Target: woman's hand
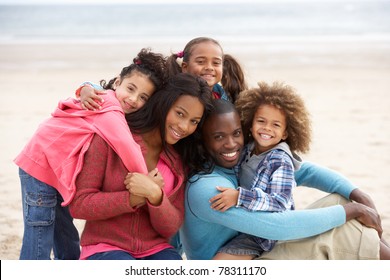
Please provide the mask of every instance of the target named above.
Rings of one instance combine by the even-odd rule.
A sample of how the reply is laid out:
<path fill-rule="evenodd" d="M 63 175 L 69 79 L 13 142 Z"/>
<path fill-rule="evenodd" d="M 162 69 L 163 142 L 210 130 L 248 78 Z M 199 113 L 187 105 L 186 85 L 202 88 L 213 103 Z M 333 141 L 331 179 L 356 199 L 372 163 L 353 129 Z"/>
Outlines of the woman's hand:
<path fill-rule="evenodd" d="M 217 186 L 216 188 L 221 192 L 210 199 L 211 207 L 212 209 L 223 212 L 236 205 L 237 205 L 238 198 L 239 194 L 239 191 L 235 189 L 222 187 Z"/>
<path fill-rule="evenodd" d="M 104 95 L 106 94 L 104 91 L 98 90 L 90 86 L 86 85 L 81 88 L 80 93 L 80 100 L 82 108 L 86 110 L 90 110 L 95 111 L 96 109 L 100 110 L 101 109 L 101 105 L 100 104 L 105 101 L 104 100 L 100 95 Z"/>
<path fill-rule="evenodd" d="M 130 193 L 137 196 L 144 197 L 153 205 L 159 205 L 161 202 L 163 194 L 161 189 L 159 185 L 153 181 L 153 179 L 147 175 L 139 173 L 128 173 L 125 179 L 125 184 Z"/>

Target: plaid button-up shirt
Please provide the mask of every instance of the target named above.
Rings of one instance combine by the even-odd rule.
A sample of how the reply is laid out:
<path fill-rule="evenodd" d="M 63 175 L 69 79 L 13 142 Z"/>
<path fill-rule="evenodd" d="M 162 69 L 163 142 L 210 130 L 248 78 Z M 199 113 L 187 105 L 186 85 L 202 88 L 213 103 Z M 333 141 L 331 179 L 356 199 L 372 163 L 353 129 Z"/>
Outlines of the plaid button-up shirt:
<path fill-rule="evenodd" d="M 292 190 L 296 185 L 294 177 L 294 165 L 286 143 L 281 143 L 271 150 L 258 156 L 250 156 L 251 146 L 247 147 L 241 162 L 239 174 L 240 176 L 240 183 L 243 182 L 242 174 L 253 174 L 253 178 L 249 186 L 241 185 L 239 189 L 239 196 L 237 206 L 242 207 L 251 211 L 281 211 L 294 209 L 294 204 L 292 194 Z M 251 179 L 246 178 L 246 182 Z"/>

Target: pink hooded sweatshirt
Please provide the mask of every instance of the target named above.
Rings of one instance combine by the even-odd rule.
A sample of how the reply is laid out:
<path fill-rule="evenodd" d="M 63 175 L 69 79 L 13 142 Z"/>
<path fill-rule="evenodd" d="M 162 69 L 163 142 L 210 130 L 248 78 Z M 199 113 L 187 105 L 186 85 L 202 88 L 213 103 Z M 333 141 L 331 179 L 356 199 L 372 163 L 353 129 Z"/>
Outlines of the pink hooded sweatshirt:
<path fill-rule="evenodd" d="M 79 101 L 71 98 L 59 102 L 58 106 L 52 114 L 52 117 L 41 123 L 34 135 L 14 161 L 23 170 L 35 178 L 57 189 L 64 199 L 63 206 L 68 205 L 74 197 L 76 189 L 75 182 L 77 176 L 82 169 L 84 156 L 95 133 L 103 138 L 119 156 L 129 171 L 147 174 L 147 167 L 139 145 L 134 140 L 127 124 L 124 113 L 114 92 L 109 90 L 102 105 L 102 109 L 97 111 L 90 111 L 82 109 Z"/>

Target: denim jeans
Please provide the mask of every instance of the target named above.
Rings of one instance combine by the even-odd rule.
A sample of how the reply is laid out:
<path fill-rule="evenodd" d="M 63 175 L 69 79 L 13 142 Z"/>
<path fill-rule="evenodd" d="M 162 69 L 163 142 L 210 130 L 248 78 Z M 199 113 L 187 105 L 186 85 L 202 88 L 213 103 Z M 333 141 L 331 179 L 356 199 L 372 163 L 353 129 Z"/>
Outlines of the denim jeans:
<path fill-rule="evenodd" d="M 124 251 L 119 250 L 115 250 L 113 251 L 109 251 L 105 252 L 97 253 L 87 258 L 89 260 L 138 260 L 135 258 L 130 254 Z M 137 259 L 139 260 L 182 260 L 181 256 L 179 255 L 175 249 L 169 248 L 161 251 L 155 254 L 142 258 Z"/>
<path fill-rule="evenodd" d="M 181 241 L 179 232 L 177 232 L 170 240 L 170 244 L 174 247 L 179 254 L 182 255 L 184 252 L 183 246 Z"/>
<path fill-rule="evenodd" d="M 68 207 L 62 207 L 61 204 L 64 200 L 56 189 L 42 182 L 31 176 L 21 169 L 19 169 L 19 175 L 21 183 L 24 227 L 23 240 L 20 256 L 20 260 L 44 260 L 51 259 L 51 253 L 53 249 L 54 259 L 79 259 L 80 254 L 79 235 L 77 230 L 73 223 L 73 219 L 69 212 Z"/>

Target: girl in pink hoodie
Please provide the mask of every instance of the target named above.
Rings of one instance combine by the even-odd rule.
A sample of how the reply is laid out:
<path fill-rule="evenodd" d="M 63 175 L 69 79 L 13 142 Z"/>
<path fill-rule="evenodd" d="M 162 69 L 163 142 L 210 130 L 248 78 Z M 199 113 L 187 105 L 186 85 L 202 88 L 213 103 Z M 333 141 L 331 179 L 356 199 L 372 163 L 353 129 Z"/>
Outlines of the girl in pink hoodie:
<path fill-rule="evenodd" d="M 112 79 L 107 83 L 102 80 L 101 85 L 107 90 L 100 110 L 96 111 L 84 110 L 78 100 L 71 98 L 60 102 L 50 118 L 43 122 L 38 128 L 34 135 L 14 161 L 19 167 L 19 174 L 21 182 L 24 225 L 23 242 L 19 259 L 50 259 L 52 249 L 55 259 L 79 259 L 80 251 L 78 232 L 74 225 L 67 206 L 72 200 L 76 192 L 76 178 L 83 168 L 85 156 L 96 134 L 101 137 L 108 146 L 112 148 L 122 161 L 127 170 L 147 174 L 149 173 L 139 146 L 133 138 L 125 119 L 125 114 L 133 113 L 143 107 L 152 95 L 165 84 L 165 58 L 160 54 L 155 53 L 143 48 L 130 65 L 123 68 L 119 76 Z M 157 175 L 155 170 L 153 175 Z"/>

